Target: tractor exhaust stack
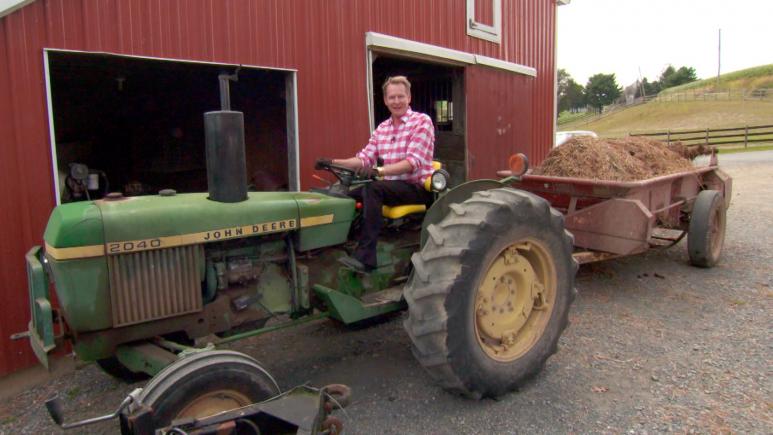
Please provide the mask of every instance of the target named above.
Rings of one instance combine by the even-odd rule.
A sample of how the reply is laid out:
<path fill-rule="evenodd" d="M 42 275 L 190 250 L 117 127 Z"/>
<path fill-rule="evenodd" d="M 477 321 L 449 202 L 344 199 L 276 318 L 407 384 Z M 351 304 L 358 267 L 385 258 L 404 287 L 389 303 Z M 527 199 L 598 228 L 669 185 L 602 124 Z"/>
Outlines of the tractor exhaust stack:
<path fill-rule="evenodd" d="M 209 199 L 215 201 L 229 203 L 241 202 L 247 199 L 247 184 L 243 113 L 230 110 L 230 94 L 229 81 L 238 79 L 238 71 L 232 75 L 222 74 L 218 76 L 220 84 L 221 110 L 204 113 L 206 160 Z"/>

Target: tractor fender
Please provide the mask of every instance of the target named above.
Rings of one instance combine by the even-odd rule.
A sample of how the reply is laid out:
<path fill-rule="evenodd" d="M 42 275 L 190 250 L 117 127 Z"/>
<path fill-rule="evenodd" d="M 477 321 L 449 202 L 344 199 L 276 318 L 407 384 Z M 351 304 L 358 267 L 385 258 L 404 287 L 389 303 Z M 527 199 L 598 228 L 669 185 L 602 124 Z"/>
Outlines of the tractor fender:
<path fill-rule="evenodd" d="M 480 179 L 461 184 L 452 189 L 435 201 L 426 213 L 423 221 L 421 235 L 421 243 L 420 247 L 423 247 L 427 240 L 428 235 L 427 230 L 429 225 L 440 222 L 449 211 L 450 204 L 461 203 L 470 198 L 475 192 L 499 188 L 506 186 L 499 181 L 492 179 Z"/>

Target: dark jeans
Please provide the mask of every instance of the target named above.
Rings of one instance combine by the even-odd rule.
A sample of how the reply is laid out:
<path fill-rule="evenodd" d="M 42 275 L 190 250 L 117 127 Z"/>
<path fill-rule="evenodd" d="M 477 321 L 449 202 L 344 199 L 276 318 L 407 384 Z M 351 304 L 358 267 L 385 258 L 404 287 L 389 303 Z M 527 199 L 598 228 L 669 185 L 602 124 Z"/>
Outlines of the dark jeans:
<path fill-rule="evenodd" d="M 363 219 L 360 237 L 354 257 L 368 267 L 377 267 L 376 245 L 383 221 L 382 212 L 382 205 L 393 206 L 407 204 L 430 204 L 433 197 L 432 193 L 425 190 L 423 186 L 397 180 L 380 180 L 365 184 L 362 188 L 351 191 L 348 196 L 363 204 Z"/>

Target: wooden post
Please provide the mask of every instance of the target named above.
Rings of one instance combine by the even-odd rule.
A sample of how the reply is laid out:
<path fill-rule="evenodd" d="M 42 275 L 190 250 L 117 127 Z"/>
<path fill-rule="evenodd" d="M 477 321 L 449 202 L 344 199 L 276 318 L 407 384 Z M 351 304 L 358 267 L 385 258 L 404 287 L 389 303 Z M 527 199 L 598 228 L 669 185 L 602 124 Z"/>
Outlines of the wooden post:
<path fill-rule="evenodd" d="M 744 148 L 748 148 L 748 125 L 746 125 L 744 131 L 745 129 L 744 138 Z"/>

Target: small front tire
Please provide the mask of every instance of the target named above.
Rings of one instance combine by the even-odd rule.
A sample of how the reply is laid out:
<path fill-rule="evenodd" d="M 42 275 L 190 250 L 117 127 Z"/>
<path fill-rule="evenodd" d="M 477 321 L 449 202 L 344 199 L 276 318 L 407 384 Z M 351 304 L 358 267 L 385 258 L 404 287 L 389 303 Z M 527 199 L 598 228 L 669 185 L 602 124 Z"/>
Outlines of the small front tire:
<path fill-rule="evenodd" d="M 275 381 L 253 358 L 237 352 L 229 351 L 207 351 L 186 357 L 166 367 L 148 383 L 139 396 L 140 403 L 153 409 L 154 428 L 169 426 L 174 420 L 187 417 L 201 418 L 262 401 L 281 393 Z"/>

